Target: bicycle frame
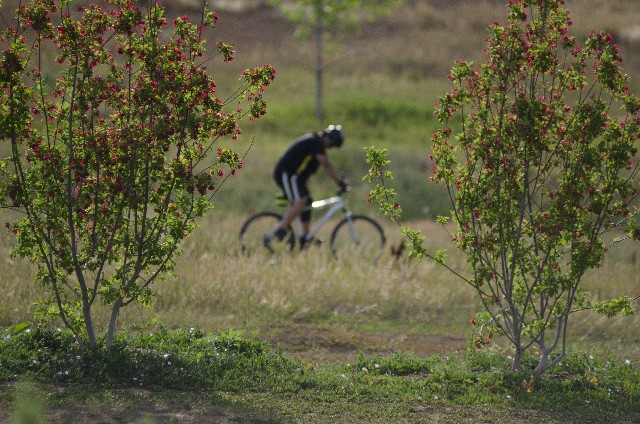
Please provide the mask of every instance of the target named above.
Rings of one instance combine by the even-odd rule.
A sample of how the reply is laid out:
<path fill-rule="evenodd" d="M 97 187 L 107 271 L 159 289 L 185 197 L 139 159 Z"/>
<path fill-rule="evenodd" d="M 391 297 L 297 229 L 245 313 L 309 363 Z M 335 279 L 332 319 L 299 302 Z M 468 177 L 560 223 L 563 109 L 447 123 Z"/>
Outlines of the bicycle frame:
<path fill-rule="evenodd" d="M 315 223 L 306 236 L 306 240 L 311 240 L 322 226 L 336 213 L 341 210 L 345 212 L 345 215 L 348 219 L 351 215 L 351 213 L 347 208 L 344 199 L 340 196 L 334 196 L 330 198 L 312 202 L 311 206 L 306 208 L 305 210 L 316 210 L 331 206 L 327 212 Z M 302 234 L 302 226 L 300 216 L 297 216 L 294 221 L 297 234 Z"/>
<path fill-rule="evenodd" d="M 300 216 L 289 224 L 285 232 L 286 238 L 277 238 L 283 243 L 274 243 L 273 248 L 267 235 L 272 234 L 275 228 L 274 221 L 281 224 L 283 217 L 280 212 L 264 211 L 253 214 L 246 219 L 240 230 L 239 239 L 243 254 L 251 255 L 265 247 L 271 254 L 290 252 L 299 244 L 301 251 L 311 243 L 318 245 L 322 243 L 325 235 L 319 237 L 321 227 L 334 225 L 332 230 L 327 234 L 329 243 L 335 257 L 338 251 L 370 260 L 375 261 L 384 248 L 385 238 L 383 229 L 375 220 L 363 215 L 353 214 L 349 209 L 346 202 L 339 192 L 336 196 L 313 202 L 302 210 L 309 211 L 323 209 L 315 219 L 312 227 L 306 236 L 302 236 L 302 229 L 303 223 Z M 344 212 L 337 218 L 328 222 L 339 211 Z"/>

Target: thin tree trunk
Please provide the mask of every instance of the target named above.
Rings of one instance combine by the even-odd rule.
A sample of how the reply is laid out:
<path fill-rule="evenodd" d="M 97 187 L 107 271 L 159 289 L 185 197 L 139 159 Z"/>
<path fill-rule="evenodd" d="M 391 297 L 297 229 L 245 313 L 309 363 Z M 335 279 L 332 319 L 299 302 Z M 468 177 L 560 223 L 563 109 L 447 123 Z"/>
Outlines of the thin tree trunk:
<path fill-rule="evenodd" d="M 91 345 L 97 345 L 97 340 L 93 323 L 91 312 L 91 303 L 85 298 L 82 299 L 83 305 L 83 314 L 84 322 L 87 333 L 88 338 Z"/>
<path fill-rule="evenodd" d="M 123 303 L 122 299 L 120 298 L 113 304 L 111 316 L 109 324 L 106 342 L 106 346 L 107 348 L 111 347 L 114 339 L 116 327 L 117 320 L 119 313 L 119 311 Z"/>
<path fill-rule="evenodd" d="M 519 371 L 521 367 L 522 363 L 522 358 L 523 352 L 519 344 L 519 342 L 516 346 L 516 348 L 513 359 L 512 364 L 512 371 L 515 372 Z"/>
<path fill-rule="evenodd" d="M 323 95 L 323 49 L 324 27 L 324 17 L 322 16 L 322 12 L 318 12 L 315 31 L 316 39 L 316 117 L 321 126 L 324 120 Z"/>

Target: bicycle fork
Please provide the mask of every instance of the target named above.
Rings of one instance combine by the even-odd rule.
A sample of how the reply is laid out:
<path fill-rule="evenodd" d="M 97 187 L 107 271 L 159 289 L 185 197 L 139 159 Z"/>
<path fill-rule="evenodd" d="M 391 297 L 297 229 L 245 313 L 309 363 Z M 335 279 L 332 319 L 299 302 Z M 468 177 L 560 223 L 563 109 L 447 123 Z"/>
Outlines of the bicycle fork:
<path fill-rule="evenodd" d="M 360 245 L 362 240 L 361 239 L 357 233 L 353 224 L 353 220 L 351 219 L 352 215 L 349 211 L 346 215 L 346 219 L 349 230 L 350 233 L 352 238 L 356 245 Z"/>

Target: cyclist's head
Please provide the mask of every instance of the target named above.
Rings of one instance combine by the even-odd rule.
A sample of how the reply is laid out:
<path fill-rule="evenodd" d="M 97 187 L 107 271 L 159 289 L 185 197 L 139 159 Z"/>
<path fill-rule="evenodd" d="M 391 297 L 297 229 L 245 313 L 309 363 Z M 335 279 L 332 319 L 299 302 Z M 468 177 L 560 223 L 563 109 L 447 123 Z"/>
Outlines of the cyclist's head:
<path fill-rule="evenodd" d="M 324 131 L 324 135 L 328 136 L 331 141 L 333 146 L 337 147 L 341 147 L 344 141 L 344 135 L 342 129 L 340 125 L 329 125 Z"/>

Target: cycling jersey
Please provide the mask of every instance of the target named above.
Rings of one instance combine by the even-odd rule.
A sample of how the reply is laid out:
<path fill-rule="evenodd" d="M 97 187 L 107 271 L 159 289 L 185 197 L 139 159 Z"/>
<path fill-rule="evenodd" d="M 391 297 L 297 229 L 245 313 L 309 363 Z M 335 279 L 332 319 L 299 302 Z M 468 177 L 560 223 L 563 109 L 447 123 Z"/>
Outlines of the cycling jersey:
<path fill-rule="evenodd" d="M 317 158 L 317 154 L 325 154 L 325 149 L 321 139 L 318 134 L 312 133 L 303 136 L 296 140 L 277 163 L 274 174 L 277 181 L 279 181 L 282 174 L 286 172 L 290 176 L 296 175 L 299 181 L 305 182 L 317 169 L 319 165 Z"/>

